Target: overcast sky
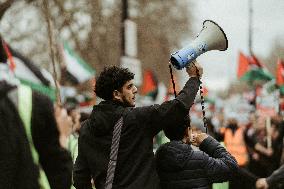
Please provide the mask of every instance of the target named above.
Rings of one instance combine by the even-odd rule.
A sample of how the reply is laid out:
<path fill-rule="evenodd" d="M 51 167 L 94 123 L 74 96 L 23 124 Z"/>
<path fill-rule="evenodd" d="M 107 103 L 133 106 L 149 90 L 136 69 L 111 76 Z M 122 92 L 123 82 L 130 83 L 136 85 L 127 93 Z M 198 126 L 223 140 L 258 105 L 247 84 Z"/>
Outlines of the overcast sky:
<path fill-rule="evenodd" d="M 197 34 L 202 27 L 203 20 L 209 19 L 214 21 L 220 25 L 226 33 L 229 43 L 229 47 L 227 51 L 211 51 L 198 57 L 198 61 L 203 65 L 204 69 L 203 82 L 209 89 L 214 90 L 223 89 L 227 87 L 231 81 L 236 79 L 236 75 L 238 56 L 238 52 L 241 51 L 248 55 L 248 0 L 202 0 L 197 1 L 193 1 L 194 7 L 194 32 Z M 284 0 L 253 0 L 253 50 L 256 55 L 260 55 L 264 57 L 268 55 L 270 50 L 271 45 L 275 42 L 276 38 L 284 42 Z"/>

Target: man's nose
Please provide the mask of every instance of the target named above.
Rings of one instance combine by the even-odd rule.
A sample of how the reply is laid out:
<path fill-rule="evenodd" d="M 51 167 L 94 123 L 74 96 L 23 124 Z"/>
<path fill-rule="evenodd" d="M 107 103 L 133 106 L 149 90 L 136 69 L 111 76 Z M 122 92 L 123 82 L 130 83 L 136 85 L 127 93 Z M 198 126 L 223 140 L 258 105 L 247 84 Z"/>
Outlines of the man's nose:
<path fill-rule="evenodd" d="M 134 86 L 133 93 L 137 93 L 137 91 L 138 91 L 136 86 Z"/>

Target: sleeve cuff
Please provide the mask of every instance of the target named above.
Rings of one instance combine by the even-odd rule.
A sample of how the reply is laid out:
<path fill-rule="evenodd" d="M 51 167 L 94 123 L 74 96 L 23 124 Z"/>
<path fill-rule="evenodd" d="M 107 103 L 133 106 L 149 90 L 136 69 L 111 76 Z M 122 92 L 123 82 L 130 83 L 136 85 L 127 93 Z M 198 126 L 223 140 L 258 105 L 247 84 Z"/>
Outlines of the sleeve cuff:
<path fill-rule="evenodd" d="M 217 148 L 219 144 L 213 137 L 209 136 L 207 138 L 203 140 L 199 147 L 200 149 L 201 150 L 205 152 L 209 155 L 212 155 Z"/>

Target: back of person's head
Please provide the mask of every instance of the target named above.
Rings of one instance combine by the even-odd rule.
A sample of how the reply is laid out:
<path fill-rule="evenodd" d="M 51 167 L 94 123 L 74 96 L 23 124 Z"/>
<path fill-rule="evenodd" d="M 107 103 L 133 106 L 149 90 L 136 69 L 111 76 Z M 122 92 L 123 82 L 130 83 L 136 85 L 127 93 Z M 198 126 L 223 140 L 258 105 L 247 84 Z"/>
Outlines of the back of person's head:
<path fill-rule="evenodd" d="M 110 66 L 112 67 L 107 67 L 103 70 L 99 76 L 96 81 L 95 90 L 96 95 L 101 98 L 105 100 L 111 100 L 113 97 L 113 91 L 118 90 L 120 91 L 123 86 L 126 82 L 131 80 L 134 79 L 134 74 L 127 69 L 128 68 L 123 68 L 115 66 Z"/>
<path fill-rule="evenodd" d="M 238 127 L 238 121 L 234 118 L 229 118 L 227 121 L 227 125 L 230 126 Z"/>
<path fill-rule="evenodd" d="M 164 129 L 165 136 L 172 141 L 173 140 L 182 140 L 186 134 L 186 130 L 189 126 L 190 128 L 190 118 L 188 115 L 185 119 L 183 124 L 182 125 L 178 125 L 173 127 L 174 126 L 169 126 L 165 128 Z"/>

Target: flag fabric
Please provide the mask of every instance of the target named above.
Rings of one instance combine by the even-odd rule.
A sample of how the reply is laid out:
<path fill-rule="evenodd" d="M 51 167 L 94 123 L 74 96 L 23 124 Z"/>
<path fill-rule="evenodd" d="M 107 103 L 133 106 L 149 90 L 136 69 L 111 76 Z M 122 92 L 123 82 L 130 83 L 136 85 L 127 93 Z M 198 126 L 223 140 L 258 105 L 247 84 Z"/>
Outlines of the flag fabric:
<path fill-rule="evenodd" d="M 269 73 L 262 69 L 253 69 L 245 73 L 243 77 L 241 77 L 241 80 L 244 81 L 248 82 L 251 86 L 255 81 L 265 81 L 263 82 L 269 81 L 273 79 L 273 76 Z"/>
<path fill-rule="evenodd" d="M 153 97 L 154 100 L 157 94 L 158 86 L 158 84 L 157 79 L 152 70 L 145 70 L 143 76 L 143 81 L 141 90 L 141 94 L 145 96 L 149 96 Z"/>
<path fill-rule="evenodd" d="M 277 63 L 276 78 L 276 83 L 279 87 L 280 86 L 284 85 L 284 62 L 280 59 L 278 59 Z"/>
<path fill-rule="evenodd" d="M 44 75 L 41 69 L 40 69 L 32 62 L 27 58 L 12 48 L 6 43 L 4 42 L 3 44 L 2 42 L 3 48 L 7 56 L 7 63 L 8 63 L 11 70 L 14 74 L 17 79 L 23 84 L 30 86 L 32 89 L 42 93 L 48 96 L 53 100 L 55 100 L 55 90 L 52 86 L 50 80 L 47 79 Z"/>
<path fill-rule="evenodd" d="M 249 85 L 253 85 L 256 82 L 266 82 L 271 80 L 274 79 L 274 76 L 270 73 L 269 72 L 264 66 L 264 65 L 260 63 L 260 62 L 255 55 L 253 55 L 248 58 L 249 62 L 249 68 L 247 72 L 239 79 L 242 81 L 246 81 Z"/>
<path fill-rule="evenodd" d="M 65 41 L 63 45 L 62 52 L 63 58 L 65 63 L 67 72 L 68 72 L 75 82 L 76 83 L 82 83 L 94 77 L 95 71 L 92 67 L 85 62 L 78 54 L 77 55 Z"/>
<path fill-rule="evenodd" d="M 4 49 L 9 61 L 9 66 L 11 71 L 14 73 L 15 69 L 16 66 L 13 58 L 8 46 L 4 40 L 2 42 Z"/>
<path fill-rule="evenodd" d="M 237 76 L 239 79 L 248 71 L 249 67 L 249 61 L 247 56 L 246 56 L 241 52 L 239 53 L 238 68 Z"/>
<path fill-rule="evenodd" d="M 284 62 L 279 58 L 277 62 L 276 78 L 276 85 L 279 87 L 281 95 L 282 94 L 284 94 Z"/>
<path fill-rule="evenodd" d="M 249 57 L 249 64 L 251 68 L 264 68 L 263 64 L 260 63 L 260 62 L 255 55 L 253 55 Z"/>

